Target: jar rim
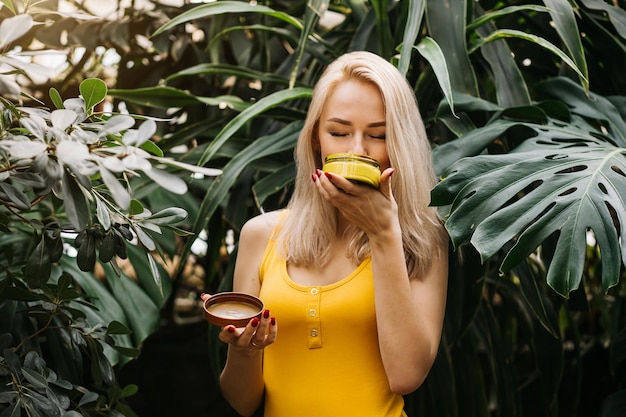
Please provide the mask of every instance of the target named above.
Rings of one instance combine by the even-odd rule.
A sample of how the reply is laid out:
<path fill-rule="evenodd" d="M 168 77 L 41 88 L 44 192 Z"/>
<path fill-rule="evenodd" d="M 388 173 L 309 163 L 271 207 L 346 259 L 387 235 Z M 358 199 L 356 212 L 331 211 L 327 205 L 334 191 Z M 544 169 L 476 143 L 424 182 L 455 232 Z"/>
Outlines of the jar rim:
<path fill-rule="evenodd" d="M 381 164 L 377 160 L 366 155 L 351 153 L 337 153 L 335 154 L 331 154 L 325 157 L 325 163 L 333 161 L 356 161 L 363 162 L 376 167 L 379 168 Z"/>

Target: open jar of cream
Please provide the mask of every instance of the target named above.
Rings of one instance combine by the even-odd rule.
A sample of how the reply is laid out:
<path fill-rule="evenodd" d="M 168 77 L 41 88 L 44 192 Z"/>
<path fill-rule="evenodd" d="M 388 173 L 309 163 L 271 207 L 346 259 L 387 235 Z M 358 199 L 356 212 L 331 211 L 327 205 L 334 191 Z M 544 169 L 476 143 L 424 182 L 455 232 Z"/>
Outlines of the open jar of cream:
<path fill-rule="evenodd" d="M 264 303 L 258 298 L 249 294 L 236 292 L 222 292 L 214 295 L 209 298 L 203 303 L 205 319 L 215 325 L 222 327 L 228 325 L 233 325 L 236 327 L 244 327 L 251 319 L 255 317 L 259 318 L 264 310 Z"/>

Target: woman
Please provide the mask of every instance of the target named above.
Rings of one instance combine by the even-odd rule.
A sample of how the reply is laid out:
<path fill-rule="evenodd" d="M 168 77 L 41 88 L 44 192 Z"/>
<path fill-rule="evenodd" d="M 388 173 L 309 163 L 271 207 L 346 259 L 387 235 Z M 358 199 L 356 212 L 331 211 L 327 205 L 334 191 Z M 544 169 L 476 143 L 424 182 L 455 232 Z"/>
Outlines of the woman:
<path fill-rule="evenodd" d="M 241 230 L 233 290 L 260 296 L 267 308 L 260 320 L 252 319 L 245 328 L 223 327 L 218 337 L 230 346 L 220 382 L 224 396 L 239 414 L 250 416 L 264 403 L 265 417 L 348 416 L 403 417 L 403 396 L 417 390 L 427 375 L 438 351 L 444 314 L 447 282 L 447 237 L 434 208 L 428 207 L 431 189 L 435 183 L 428 142 L 412 89 L 393 65 L 370 52 L 354 52 L 341 56 L 327 68 L 316 86 L 304 126 L 295 151 L 297 170 L 294 194 L 286 210 L 262 214 L 248 221 Z M 326 155 L 345 152 L 363 154 L 380 161 L 380 188 L 376 189 L 321 170 Z"/>

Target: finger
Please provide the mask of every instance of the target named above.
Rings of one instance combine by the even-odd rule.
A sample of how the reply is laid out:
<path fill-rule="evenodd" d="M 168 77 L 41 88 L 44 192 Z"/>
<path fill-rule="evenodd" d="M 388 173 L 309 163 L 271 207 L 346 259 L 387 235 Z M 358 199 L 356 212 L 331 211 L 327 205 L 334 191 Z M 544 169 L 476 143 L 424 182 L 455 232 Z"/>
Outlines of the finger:
<path fill-rule="evenodd" d="M 395 168 L 387 168 L 381 173 L 379 189 L 385 196 L 390 197 L 392 196 L 391 178 L 395 171 Z"/>
<path fill-rule="evenodd" d="M 266 338 L 266 345 L 273 344 L 276 339 L 278 331 L 278 325 L 276 320 L 274 316 L 270 318 L 270 323 L 268 331 Z"/>
<path fill-rule="evenodd" d="M 243 330 L 238 330 L 235 326 L 229 325 L 221 328 L 220 332 L 218 336 L 219 340 L 223 342 L 228 344 L 232 344 L 236 343 L 237 339 L 241 334 Z"/>
<path fill-rule="evenodd" d="M 357 195 L 358 190 L 358 186 L 343 176 L 328 172 L 325 172 L 320 178 L 320 185 L 326 193 L 327 199 L 332 199 L 340 197 L 342 194 Z"/>
<path fill-rule="evenodd" d="M 255 321 L 251 321 L 250 325 L 255 328 L 254 334 L 252 336 L 250 340 L 251 345 L 256 348 L 263 347 L 266 343 L 266 335 L 271 322 L 270 315 L 270 311 L 266 309 L 261 316 L 260 320 L 257 323 L 255 327 Z"/>

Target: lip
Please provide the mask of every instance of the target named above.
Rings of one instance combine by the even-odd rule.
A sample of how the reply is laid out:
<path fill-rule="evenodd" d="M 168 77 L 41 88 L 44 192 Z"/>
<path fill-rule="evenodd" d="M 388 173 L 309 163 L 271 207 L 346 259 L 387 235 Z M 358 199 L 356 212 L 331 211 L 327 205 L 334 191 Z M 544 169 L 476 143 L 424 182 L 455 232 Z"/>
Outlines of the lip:
<path fill-rule="evenodd" d="M 232 325 L 236 327 L 245 327 L 250 320 L 255 317 L 259 318 L 264 310 L 264 302 L 257 297 L 246 293 L 236 292 L 222 292 L 214 295 L 204 301 L 203 306 L 205 319 L 210 323 L 221 327 Z"/>

